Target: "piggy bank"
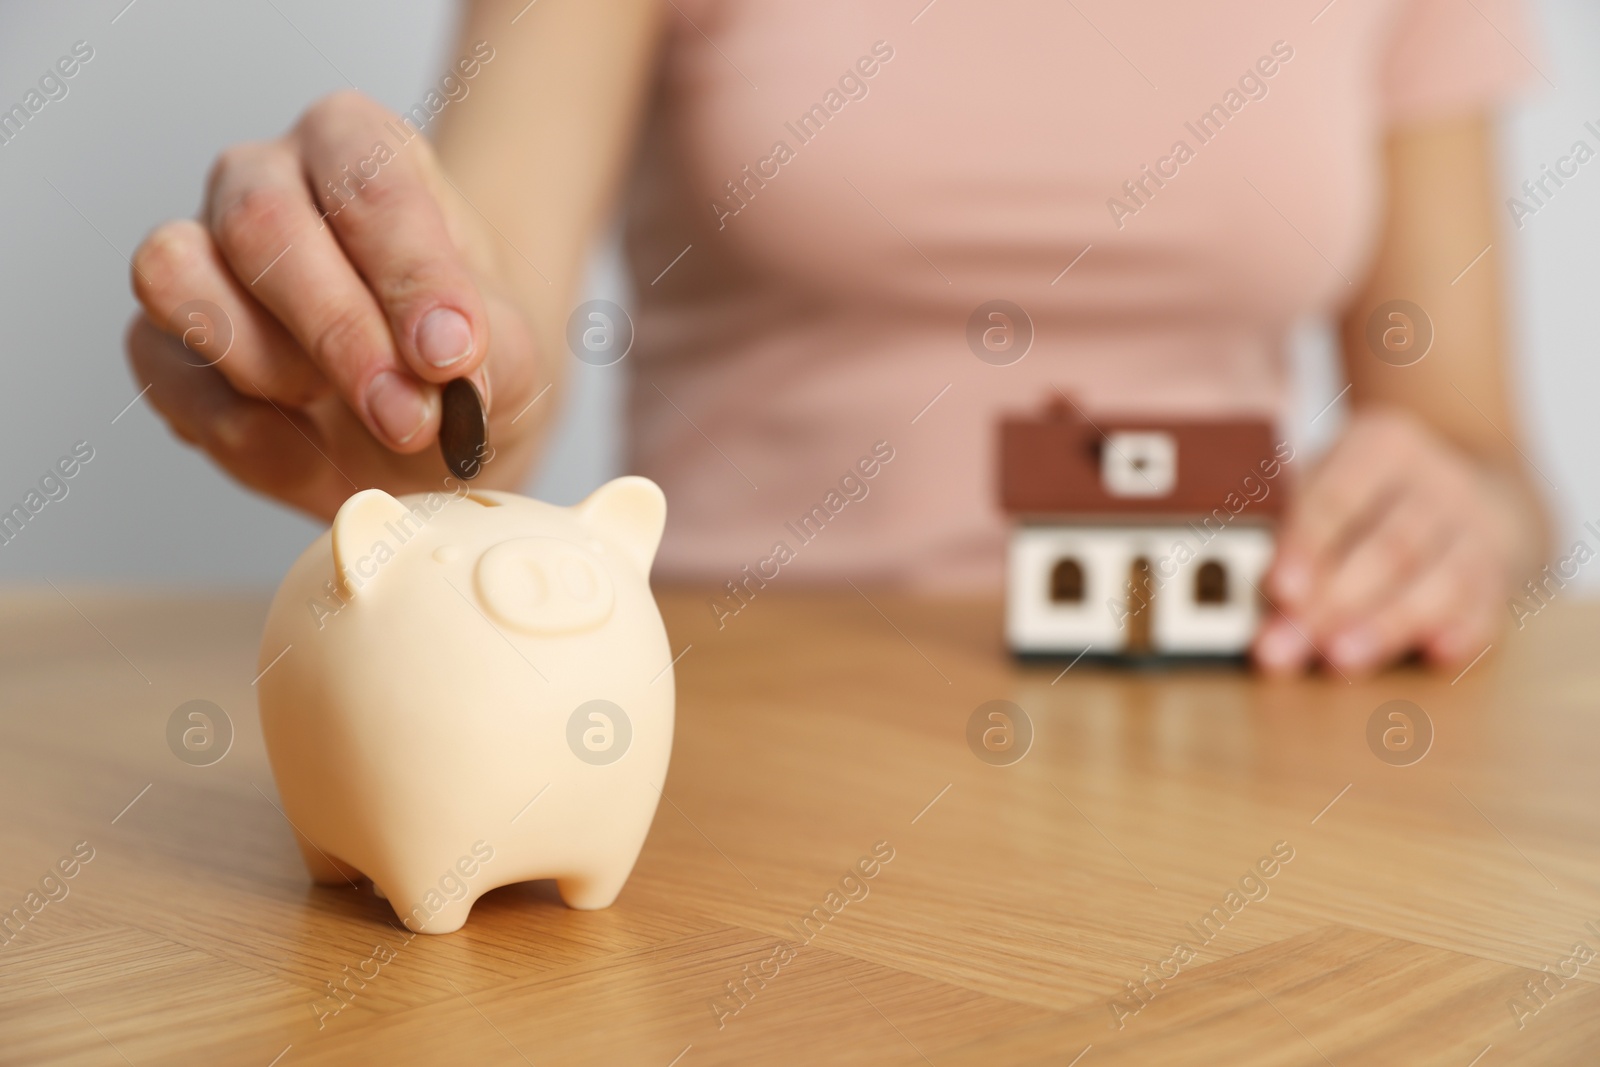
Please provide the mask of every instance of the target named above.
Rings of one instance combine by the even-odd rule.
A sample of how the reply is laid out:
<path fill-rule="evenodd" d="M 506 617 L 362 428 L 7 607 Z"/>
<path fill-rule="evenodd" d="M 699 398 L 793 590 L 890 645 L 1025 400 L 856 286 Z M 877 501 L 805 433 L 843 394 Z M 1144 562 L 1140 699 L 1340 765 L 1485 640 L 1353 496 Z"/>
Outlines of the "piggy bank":
<path fill-rule="evenodd" d="M 262 727 L 284 810 L 314 881 L 345 886 L 365 875 L 413 932 L 444 933 L 460 928 L 477 897 L 495 886 L 552 877 L 565 904 L 580 909 L 606 908 L 616 898 L 636 861 L 659 801 L 669 760 L 674 720 L 674 679 L 668 639 L 647 578 L 665 521 L 665 499 L 653 481 L 626 477 L 611 481 L 574 508 L 558 507 L 509 493 L 479 490 L 394 497 L 377 489 L 358 492 L 343 504 L 332 525 L 293 565 L 271 605 L 262 640 L 258 686 Z"/>

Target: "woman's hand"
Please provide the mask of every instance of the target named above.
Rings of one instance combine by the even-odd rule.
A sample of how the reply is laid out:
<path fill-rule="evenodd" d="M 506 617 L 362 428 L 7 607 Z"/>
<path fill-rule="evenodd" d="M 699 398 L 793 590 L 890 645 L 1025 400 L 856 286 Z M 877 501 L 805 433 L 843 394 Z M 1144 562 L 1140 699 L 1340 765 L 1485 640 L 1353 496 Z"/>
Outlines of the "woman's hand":
<path fill-rule="evenodd" d="M 313 105 L 289 133 L 275 141 L 238 145 L 222 153 L 212 171 L 199 222 L 170 222 L 156 229 L 133 255 L 133 285 L 143 309 L 127 333 L 129 358 L 152 403 L 180 437 L 202 448 L 240 481 L 325 519 L 351 494 L 373 485 L 395 492 L 441 490 L 448 472 L 435 448 L 440 418 L 440 383 L 469 376 L 489 405 L 493 461 L 484 465 L 485 483 L 513 488 L 521 482 L 533 454 L 536 418 L 511 422 L 535 396 L 544 374 L 528 317 L 513 300 L 494 234 L 445 178 L 425 137 L 406 131 L 398 118 L 360 94 L 342 91 Z M 196 300 L 222 310 L 223 323 L 205 308 L 191 315 Z"/>
<path fill-rule="evenodd" d="M 1418 419 L 1398 408 L 1359 413 L 1326 458 L 1298 490 L 1281 531 L 1277 557 L 1268 574 L 1267 591 L 1279 614 L 1266 621 L 1252 648 L 1257 663 L 1272 674 L 1298 672 L 1320 657 L 1345 674 L 1366 673 L 1414 650 L 1442 667 L 1464 666 L 1490 643 L 1507 618 L 1506 601 L 1522 572 L 1540 552 L 1537 516 L 1509 478 L 1490 470 L 1443 440 Z"/>

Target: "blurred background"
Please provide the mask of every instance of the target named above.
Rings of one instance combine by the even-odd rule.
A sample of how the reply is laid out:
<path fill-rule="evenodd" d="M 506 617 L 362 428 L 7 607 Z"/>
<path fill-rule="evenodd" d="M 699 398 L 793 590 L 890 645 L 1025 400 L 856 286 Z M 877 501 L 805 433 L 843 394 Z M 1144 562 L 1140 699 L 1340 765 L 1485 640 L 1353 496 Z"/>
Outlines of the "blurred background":
<path fill-rule="evenodd" d="M 61 99 L 51 101 L 0 149 L 0 345 L 6 377 L 0 385 L 0 512 L 16 504 L 80 440 L 94 448 L 93 458 L 15 539 L 0 546 L 0 582 L 52 581 L 192 585 L 274 585 L 320 527 L 231 483 L 199 454 L 172 437 L 139 396 L 121 353 L 121 334 L 133 310 L 126 258 L 147 231 L 166 218 L 194 215 L 213 155 L 231 142 L 277 136 L 312 99 L 351 83 L 393 109 L 410 107 L 427 91 L 453 47 L 454 5 L 444 0 L 351 0 L 335 5 L 303 0 L 257 0 L 225 5 L 188 0 L 44 4 L 0 2 L 0 112 L 11 108 L 79 40 L 95 50 Z M 1570 544 L 1583 521 L 1600 519 L 1600 423 L 1593 406 L 1600 387 L 1593 309 L 1600 301 L 1600 169 L 1585 168 L 1519 230 L 1504 212 L 1520 403 L 1533 461 L 1552 483 L 1558 538 Z M 1536 59 L 1544 75 L 1502 119 L 1501 175 L 1507 194 L 1582 140 L 1600 142 L 1583 124 L 1600 121 L 1600 7 L 1591 0 L 1530 0 L 1545 51 Z M 627 362 L 603 369 L 573 362 L 573 385 L 543 469 L 526 491 L 558 503 L 572 503 L 621 469 L 621 407 Z M 1338 428 L 1339 407 L 1311 422 L 1341 390 L 1326 323 L 1306 322 L 1293 335 L 1298 401 L 1290 436 L 1314 449 Z M 629 303 L 613 240 L 595 248 L 588 294 Z M 1600 588 L 1593 568 L 1579 575 L 1590 593 Z"/>

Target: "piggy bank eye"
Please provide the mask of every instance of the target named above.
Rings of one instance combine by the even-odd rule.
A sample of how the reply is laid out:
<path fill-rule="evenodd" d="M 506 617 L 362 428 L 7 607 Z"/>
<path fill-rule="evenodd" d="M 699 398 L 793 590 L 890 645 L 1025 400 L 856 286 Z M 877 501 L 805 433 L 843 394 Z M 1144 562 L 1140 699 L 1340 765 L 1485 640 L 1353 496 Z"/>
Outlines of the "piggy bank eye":
<path fill-rule="evenodd" d="M 610 575 L 600 560 L 583 547 L 557 538 L 532 537 L 503 542 L 487 550 L 476 565 L 475 582 L 480 600 L 497 621 L 523 632 L 538 634 L 560 634 L 590 629 L 607 621 L 613 608 L 614 593 Z"/>

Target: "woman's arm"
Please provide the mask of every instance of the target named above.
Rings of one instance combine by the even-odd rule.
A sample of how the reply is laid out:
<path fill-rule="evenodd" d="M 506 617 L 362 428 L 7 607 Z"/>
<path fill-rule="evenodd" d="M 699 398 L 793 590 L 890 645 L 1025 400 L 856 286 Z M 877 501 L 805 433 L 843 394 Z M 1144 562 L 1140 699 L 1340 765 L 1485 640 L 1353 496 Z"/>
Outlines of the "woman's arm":
<path fill-rule="evenodd" d="M 144 309 L 129 331 L 129 359 L 172 429 L 248 485 L 325 519 L 357 488 L 377 486 L 394 492 L 440 490 L 445 471 L 436 448 L 441 383 L 468 375 L 488 394 L 494 460 L 484 468 L 486 485 L 520 485 L 536 458 L 551 402 L 512 423 L 544 385 L 558 382 L 564 361 L 563 327 L 590 237 L 615 194 L 649 83 L 660 18 L 654 1 L 479 0 L 466 10 L 461 44 L 450 58 L 453 87 L 435 122 L 420 115 L 427 136 L 407 136 L 403 120 L 353 90 L 313 103 L 292 130 L 276 140 L 234 146 L 218 156 L 199 221 L 166 223 L 151 234 L 134 255 L 134 287 Z M 178 339 L 206 341 L 220 317 L 230 329 L 231 346 L 220 360 Z M 209 306 L 203 330 L 189 311 L 197 300 Z M 457 63 L 476 60 L 470 79 Z"/>
<path fill-rule="evenodd" d="M 482 79 L 468 105 L 447 112 L 436 140 L 439 161 L 453 188 L 466 201 L 461 210 L 493 225 L 479 235 L 491 244 L 498 272 L 530 319 L 538 342 L 543 382 L 561 383 L 568 358 L 564 327 L 583 280 L 584 260 L 596 233 L 611 213 L 634 142 L 654 67 L 663 5 L 657 0 L 536 0 L 473 0 L 465 6 L 457 53 L 468 54 L 476 41 L 487 41 L 497 52 L 493 77 Z M 557 405 L 542 402 L 536 412 L 551 413 Z"/>
<path fill-rule="evenodd" d="M 1388 207 L 1373 270 L 1342 324 L 1343 360 L 1351 386 L 1352 420 L 1327 457 L 1300 488 L 1285 524 L 1268 586 L 1284 617 L 1270 621 L 1256 641 L 1257 657 L 1268 669 L 1298 671 L 1320 654 L 1345 672 L 1366 671 L 1415 649 L 1441 665 L 1463 664 L 1481 652 L 1504 623 L 1508 595 L 1547 555 L 1546 517 L 1514 416 L 1507 381 L 1491 131 L 1488 119 L 1480 117 L 1395 132 L 1387 144 Z M 1402 311 L 1397 319 L 1377 309 L 1399 299 L 1422 308 L 1434 335 L 1426 356 L 1406 366 L 1428 324 Z M 1375 313 L 1383 320 L 1376 331 L 1368 330 Z"/>

